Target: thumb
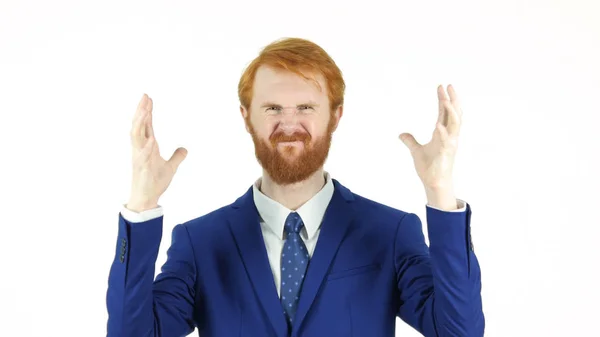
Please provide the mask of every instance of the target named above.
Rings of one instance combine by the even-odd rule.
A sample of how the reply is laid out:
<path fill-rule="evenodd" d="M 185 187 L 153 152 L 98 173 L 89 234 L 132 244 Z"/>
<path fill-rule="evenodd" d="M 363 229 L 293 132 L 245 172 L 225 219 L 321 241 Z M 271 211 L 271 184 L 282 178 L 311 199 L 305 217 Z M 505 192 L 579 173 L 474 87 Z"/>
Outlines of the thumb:
<path fill-rule="evenodd" d="M 402 142 L 406 145 L 408 149 L 412 152 L 421 146 L 411 134 L 407 133 L 402 133 L 399 137 Z"/>
<path fill-rule="evenodd" d="M 186 158 L 187 154 L 187 150 L 185 148 L 181 147 L 175 150 L 175 151 L 169 160 L 169 163 L 175 171 L 177 170 L 182 161 Z"/>

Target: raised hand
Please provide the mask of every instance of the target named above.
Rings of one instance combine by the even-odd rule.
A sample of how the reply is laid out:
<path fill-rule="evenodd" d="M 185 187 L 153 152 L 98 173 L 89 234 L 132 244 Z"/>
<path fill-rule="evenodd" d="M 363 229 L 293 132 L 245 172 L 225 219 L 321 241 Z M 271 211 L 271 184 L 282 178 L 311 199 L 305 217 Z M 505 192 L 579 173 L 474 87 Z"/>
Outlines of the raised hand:
<path fill-rule="evenodd" d="M 132 176 L 131 195 L 126 207 L 137 212 L 157 207 L 159 198 L 166 190 L 179 166 L 187 155 L 187 150 L 181 147 L 176 150 L 167 162 L 160 155 L 158 145 L 154 136 L 152 122 L 153 100 L 144 94 L 138 105 L 133 121 L 131 132 L 132 152 Z"/>
<path fill-rule="evenodd" d="M 439 104 L 438 119 L 430 142 L 424 145 L 419 144 L 410 133 L 401 133 L 400 138 L 410 151 L 413 158 L 415 167 L 418 175 L 427 190 L 449 190 L 453 189 L 452 172 L 458 145 L 458 138 L 461 124 L 462 112 L 457 95 L 451 84 L 447 86 L 449 97 L 446 94 L 442 85 L 439 85 L 437 89 Z"/>

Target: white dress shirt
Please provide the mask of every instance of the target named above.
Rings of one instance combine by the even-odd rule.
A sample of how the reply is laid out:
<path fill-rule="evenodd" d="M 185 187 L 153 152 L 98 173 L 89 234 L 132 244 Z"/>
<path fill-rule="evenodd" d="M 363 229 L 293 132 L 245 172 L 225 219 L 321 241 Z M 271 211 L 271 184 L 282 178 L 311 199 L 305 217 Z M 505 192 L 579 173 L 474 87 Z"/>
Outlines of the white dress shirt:
<path fill-rule="evenodd" d="M 281 253 L 285 240 L 284 227 L 285 221 L 291 210 L 268 197 L 260 191 L 262 179 L 258 178 L 253 185 L 253 198 L 260 217 L 260 224 L 270 264 L 278 294 L 280 293 L 280 263 Z M 304 224 L 300 234 L 311 258 L 314 251 L 319 234 L 321 225 L 325 212 L 334 193 L 334 185 L 329 173 L 325 172 L 326 183 L 320 191 L 299 208 L 296 211 L 300 216 Z M 159 217 L 163 215 L 163 209 L 160 205 L 156 208 L 138 213 L 127 209 L 124 204 L 121 213 L 124 219 L 130 222 L 144 222 Z M 466 205 L 463 200 L 457 199 L 459 208 L 451 212 L 460 212 L 466 210 Z"/>

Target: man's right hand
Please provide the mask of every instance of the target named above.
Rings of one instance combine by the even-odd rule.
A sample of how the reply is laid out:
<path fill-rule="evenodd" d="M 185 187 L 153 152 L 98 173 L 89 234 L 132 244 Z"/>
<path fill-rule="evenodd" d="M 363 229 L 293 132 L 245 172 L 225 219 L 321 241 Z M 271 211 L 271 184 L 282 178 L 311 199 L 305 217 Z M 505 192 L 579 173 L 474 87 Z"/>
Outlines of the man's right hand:
<path fill-rule="evenodd" d="M 158 145 L 154 136 L 152 125 L 152 115 L 153 103 L 151 98 L 144 94 L 138 105 L 133 121 L 131 132 L 132 150 L 132 176 L 131 195 L 126 207 L 132 211 L 139 212 L 157 207 L 159 198 L 165 191 L 171 182 L 173 177 L 179 166 L 187 155 L 187 150 L 181 147 L 176 150 L 168 161 L 164 160 L 160 155 Z"/>

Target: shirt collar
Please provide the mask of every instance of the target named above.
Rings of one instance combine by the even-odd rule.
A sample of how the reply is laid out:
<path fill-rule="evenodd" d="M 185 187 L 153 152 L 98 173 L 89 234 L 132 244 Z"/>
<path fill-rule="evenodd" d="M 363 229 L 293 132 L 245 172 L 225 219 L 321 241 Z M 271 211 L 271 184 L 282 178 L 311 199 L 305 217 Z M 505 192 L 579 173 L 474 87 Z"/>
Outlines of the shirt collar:
<path fill-rule="evenodd" d="M 321 224 L 326 210 L 333 195 L 334 189 L 333 182 L 329 173 L 325 172 L 326 183 L 321 190 L 299 208 L 296 211 L 303 220 L 305 230 L 304 231 L 308 240 L 315 235 Z M 284 225 L 288 215 L 293 211 L 274 200 L 268 197 L 260 191 L 262 178 L 258 178 L 253 185 L 253 198 L 260 217 L 268 228 L 279 237 L 283 239 Z"/>

